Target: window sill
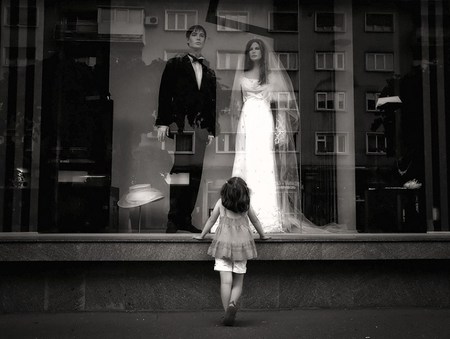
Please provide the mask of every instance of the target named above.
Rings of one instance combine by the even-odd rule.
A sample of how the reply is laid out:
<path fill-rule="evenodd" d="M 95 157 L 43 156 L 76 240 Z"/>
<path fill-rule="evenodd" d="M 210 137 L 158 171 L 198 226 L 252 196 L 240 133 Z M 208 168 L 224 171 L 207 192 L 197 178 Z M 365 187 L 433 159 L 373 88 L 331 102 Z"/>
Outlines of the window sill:
<path fill-rule="evenodd" d="M 203 241 L 192 240 L 192 234 L 187 233 L 171 234 L 49 234 L 27 233 L 2 233 L 0 237 L 0 261 L 9 262 L 32 261 L 192 261 L 203 261 L 213 259 L 206 253 L 211 241 L 211 234 Z M 422 234 L 336 234 L 332 235 L 290 234 L 274 234 L 271 239 L 266 241 L 256 240 L 259 260 L 411 260 L 450 259 L 450 232 L 445 232 Z"/>

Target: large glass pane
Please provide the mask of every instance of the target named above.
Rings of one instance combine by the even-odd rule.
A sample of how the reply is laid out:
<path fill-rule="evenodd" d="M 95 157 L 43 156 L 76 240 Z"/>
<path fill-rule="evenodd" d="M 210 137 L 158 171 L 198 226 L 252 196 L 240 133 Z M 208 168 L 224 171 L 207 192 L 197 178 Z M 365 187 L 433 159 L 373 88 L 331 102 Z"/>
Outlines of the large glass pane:
<path fill-rule="evenodd" d="M 202 0 L 182 1 L 142 0 L 132 1 L 37 0 L 29 2 L 8 0 L 1 3 L 0 78 L 0 229 L 4 232 L 163 232 L 170 231 L 187 232 L 202 228 L 217 201 L 224 181 L 235 174 L 247 180 L 262 224 L 270 232 L 321 233 L 420 232 L 448 231 L 448 159 L 449 53 L 448 1 L 354 1 Z M 194 49 L 187 28 L 199 24 L 196 34 L 206 33 L 205 47 Z M 249 51 L 256 46 L 263 57 L 252 62 Z M 165 140 L 158 140 L 159 126 L 169 126 Z M 200 61 L 186 55 L 197 51 Z M 214 136 L 207 147 L 208 135 Z"/>

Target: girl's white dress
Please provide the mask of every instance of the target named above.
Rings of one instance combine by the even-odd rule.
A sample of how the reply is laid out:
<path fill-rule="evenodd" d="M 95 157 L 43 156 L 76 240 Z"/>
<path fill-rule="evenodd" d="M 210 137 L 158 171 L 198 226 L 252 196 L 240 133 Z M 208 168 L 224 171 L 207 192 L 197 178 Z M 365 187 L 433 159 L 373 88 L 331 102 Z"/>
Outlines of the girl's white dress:
<path fill-rule="evenodd" d="M 274 150 L 274 119 L 270 105 L 272 89 L 270 84 L 260 85 L 258 79 L 252 79 L 242 76 L 240 82 L 243 105 L 237 126 L 236 151 L 232 174 L 245 180 L 250 190 L 251 204 L 265 232 L 282 232 L 281 212 L 277 196 L 277 174 Z"/>

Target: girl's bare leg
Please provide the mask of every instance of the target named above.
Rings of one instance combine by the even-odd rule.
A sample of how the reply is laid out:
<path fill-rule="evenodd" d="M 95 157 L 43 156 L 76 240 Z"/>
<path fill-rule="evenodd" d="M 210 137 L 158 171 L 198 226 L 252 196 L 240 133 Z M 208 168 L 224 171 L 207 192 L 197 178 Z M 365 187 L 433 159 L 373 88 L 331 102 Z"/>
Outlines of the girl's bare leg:
<path fill-rule="evenodd" d="M 224 310 L 225 312 L 229 304 L 232 288 L 234 284 L 233 279 L 233 273 L 231 272 L 224 271 L 220 271 L 221 285 L 221 298 Z"/>
<path fill-rule="evenodd" d="M 234 302 L 236 306 L 238 304 L 237 303 L 242 293 L 243 285 L 244 274 L 234 273 L 232 273 L 232 282 L 231 293 L 228 304 L 227 303 L 227 307 L 229 303 Z"/>

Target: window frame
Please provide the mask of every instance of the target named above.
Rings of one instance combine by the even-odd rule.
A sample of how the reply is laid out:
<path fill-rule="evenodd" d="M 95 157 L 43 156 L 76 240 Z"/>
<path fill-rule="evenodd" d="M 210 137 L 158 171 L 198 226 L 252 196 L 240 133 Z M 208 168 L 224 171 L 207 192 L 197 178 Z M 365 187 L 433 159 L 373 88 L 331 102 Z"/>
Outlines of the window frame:
<path fill-rule="evenodd" d="M 228 71 L 232 70 L 233 71 L 238 70 L 238 65 L 237 63 L 236 67 L 232 67 L 231 63 L 231 59 L 228 57 L 233 54 L 238 55 L 238 59 L 244 55 L 242 51 L 224 50 L 217 50 L 216 55 L 216 70 L 221 71 Z M 225 55 L 227 59 L 225 63 L 225 67 L 222 67 L 221 62 L 221 57 L 223 56 Z"/>
<path fill-rule="evenodd" d="M 338 12 L 320 11 L 316 11 L 315 14 L 314 28 L 315 32 L 320 33 L 344 33 L 347 31 L 346 18 L 346 13 L 344 12 Z M 343 20 L 344 24 L 342 29 L 338 29 L 334 28 L 337 26 L 334 26 L 330 29 L 323 29 L 318 27 L 318 15 L 321 14 L 334 14 L 334 15 L 338 14 L 342 14 L 343 16 Z"/>
<path fill-rule="evenodd" d="M 216 137 L 215 150 L 216 154 L 235 154 L 236 152 L 235 150 L 231 150 L 230 147 L 230 135 L 235 135 L 236 137 L 236 133 L 232 132 L 225 132 Z M 224 149 L 222 150 L 219 149 L 219 139 L 222 135 L 224 138 Z"/>
<path fill-rule="evenodd" d="M 174 149 L 172 150 L 167 149 L 167 141 L 162 141 L 161 144 L 161 150 L 166 150 L 170 154 L 181 154 L 191 155 L 195 154 L 195 138 L 195 131 L 185 130 L 184 129 L 183 134 L 191 134 L 192 142 L 192 150 L 190 151 L 177 151 L 176 147 L 177 143 L 177 139 L 178 131 L 173 130 L 169 131 L 174 135 L 173 141 Z"/>
<path fill-rule="evenodd" d="M 187 16 L 186 17 L 185 27 L 181 28 L 179 28 L 177 24 L 178 20 L 177 16 L 176 18 L 175 27 L 174 29 L 168 28 L 169 27 L 168 22 L 169 24 L 169 14 L 170 14 L 174 13 L 175 15 L 182 14 L 195 13 L 195 19 L 193 25 L 199 24 L 198 23 L 198 11 L 196 10 L 184 10 L 170 9 L 166 9 L 165 12 L 165 18 L 164 29 L 165 31 L 176 32 L 185 32 L 191 25 L 188 23 Z"/>
<path fill-rule="evenodd" d="M 295 109 L 295 103 L 296 99 L 295 94 L 294 92 L 294 97 L 291 96 L 291 92 L 276 92 L 276 98 L 277 110 L 284 111 L 288 110 Z M 288 104 L 285 108 L 285 106 L 281 107 L 280 102 L 288 102 Z M 284 99 L 288 98 L 287 99 L 287 100 Z"/>
<path fill-rule="evenodd" d="M 366 155 L 385 155 L 388 153 L 386 152 L 387 146 L 387 140 L 386 136 L 384 132 L 366 132 Z M 385 151 L 375 151 L 373 152 L 369 150 L 369 138 L 370 136 L 374 136 L 375 138 L 376 149 L 379 149 L 378 144 L 378 140 L 379 142 L 378 136 L 383 136 L 384 138 L 384 147 Z"/>
<path fill-rule="evenodd" d="M 316 105 L 316 111 L 333 112 L 345 112 L 346 110 L 346 93 L 343 91 L 317 91 L 316 94 L 315 99 Z M 325 105 L 327 106 L 328 100 L 329 102 L 328 96 L 333 96 L 332 100 L 334 104 L 334 108 L 327 108 L 329 107 L 321 108 L 319 106 L 319 95 L 324 95 L 326 96 Z M 344 108 L 340 109 L 338 103 L 340 102 L 338 97 L 340 96 L 338 95 L 343 95 L 343 107 Z"/>
<path fill-rule="evenodd" d="M 122 21 L 118 21 L 116 20 L 117 10 L 120 10 L 127 11 L 127 19 L 126 23 L 131 24 L 138 24 L 134 22 L 130 22 L 130 11 L 133 11 L 140 12 L 140 20 L 139 24 L 140 24 L 144 25 L 144 19 L 145 15 L 144 13 L 144 9 L 140 7 L 131 7 L 117 6 L 107 7 L 103 6 L 99 6 L 97 10 L 97 20 L 98 24 L 110 22 L 111 23 L 122 23 Z M 109 21 L 105 20 L 101 20 L 102 18 L 102 11 L 104 10 L 110 10 L 112 14 L 111 16 L 111 20 Z"/>
<path fill-rule="evenodd" d="M 315 155 L 319 156 L 328 155 L 349 155 L 349 132 L 334 132 L 322 131 L 320 132 L 315 132 Z M 320 152 L 318 145 L 321 140 L 319 140 L 319 137 L 326 137 L 322 140 L 325 142 L 325 148 L 327 143 L 326 136 L 331 136 L 329 135 L 333 136 L 334 147 L 332 152 Z M 344 136 L 344 151 L 339 151 L 340 146 L 339 137 Z"/>
<path fill-rule="evenodd" d="M 274 52 L 270 53 L 269 58 L 272 58 L 274 64 L 277 64 L 277 67 L 271 67 L 270 70 L 279 70 L 284 68 L 287 71 L 298 71 L 299 67 L 299 54 L 298 52 L 282 51 L 280 52 Z M 287 59 L 288 67 L 284 67 L 284 66 L 280 58 L 281 55 L 286 55 Z M 291 67 L 291 60 L 293 59 L 295 60 L 295 64 Z M 279 66 L 281 63 L 282 67 Z"/>
<path fill-rule="evenodd" d="M 345 63 L 346 65 L 345 56 L 345 52 L 337 51 L 332 52 L 322 51 L 316 51 L 315 54 L 315 70 L 318 71 L 345 71 Z M 326 56 L 331 54 L 333 57 L 333 67 L 331 68 L 327 68 L 326 65 Z M 323 55 L 324 59 L 324 66 L 323 68 L 319 67 L 319 59 L 320 55 Z M 339 62 L 338 58 L 340 57 L 338 56 L 342 56 L 343 61 L 342 62 L 342 67 L 338 67 Z"/>
<path fill-rule="evenodd" d="M 268 19 L 267 24 L 268 22 L 267 28 L 268 32 L 277 33 L 298 33 L 299 31 L 298 12 L 290 11 L 269 11 L 268 14 Z M 296 29 L 294 30 L 278 30 L 273 28 L 273 24 L 274 20 L 272 16 L 274 15 L 272 14 L 293 14 L 297 17 L 296 24 Z"/>
<path fill-rule="evenodd" d="M 381 92 L 367 91 L 365 94 L 365 102 L 366 112 L 375 113 L 379 112 L 380 110 L 376 108 L 376 103 L 381 94 Z M 371 94 L 375 96 L 375 109 L 369 109 L 369 105 L 368 102 L 369 100 L 368 95 L 370 95 Z"/>
<path fill-rule="evenodd" d="M 250 20 L 250 12 L 248 11 L 244 11 L 222 10 L 218 10 L 217 13 L 217 23 L 216 30 L 219 32 L 233 32 L 231 33 L 247 32 L 249 28 Z M 239 29 L 237 29 L 221 25 L 219 22 L 220 19 L 225 19 L 225 21 L 229 20 L 239 22 L 237 23 L 245 25 L 244 29 L 237 28 Z M 239 14 L 244 14 L 246 21 L 242 22 L 232 18 L 228 18 L 227 15 L 230 16 L 239 16 Z"/>
<path fill-rule="evenodd" d="M 395 70 L 394 58 L 395 56 L 393 52 L 365 52 L 365 70 L 368 72 L 394 72 Z M 377 68 L 377 57 L 378 57 L 383 55 L 384 59 L 384 63 L 386 66 L 386 57 L 388 56 L 392 56 L 392 69 L 386 69 L 388 68 L 381 69 Z M 373 65 L 374 63 L 374 69 L 369 69 L 368 64 L 368 58 L 373 55 L 374 60 Z"/>
<path fill-rule="evenodd" d="M 395 31 L 395 14 L 392 12 L 365 12 L 364 17 L 364 26 L 365 32 L 370 33 L 394 33 Z M 367 18 L 368 15 L 391 15 L 392 17 L 392 30 L 384 30 L 368 29 Z"/>

